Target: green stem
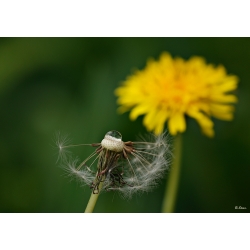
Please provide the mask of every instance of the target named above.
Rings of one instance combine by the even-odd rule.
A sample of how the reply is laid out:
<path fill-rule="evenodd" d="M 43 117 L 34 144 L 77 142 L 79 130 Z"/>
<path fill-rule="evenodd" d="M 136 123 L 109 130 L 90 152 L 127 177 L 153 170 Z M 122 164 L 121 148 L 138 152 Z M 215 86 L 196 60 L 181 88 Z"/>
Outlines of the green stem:
<path fill-rule="evenodd" d="M 174 146 L 174 161 L 169 175 L 164 197 L 163 201 L 162 212 L 166 213 L 170 213 L 174 212 L 176 199 L 180 174 L 181 159 L 182 143 L 181 136 L 180 134 L 175 137 Z"/>
<path fill-rule="evenodd" d="M 85 213 L 92 213 L 96 204 L 97 200 L 99 196 L 99 194 L 102 188 L 103 182 L 102 180 L 99 185 L 99 192 L 97 194 L 93 194 L 93 191 L 91 194 L 89 201 L 85 210 Z"/>

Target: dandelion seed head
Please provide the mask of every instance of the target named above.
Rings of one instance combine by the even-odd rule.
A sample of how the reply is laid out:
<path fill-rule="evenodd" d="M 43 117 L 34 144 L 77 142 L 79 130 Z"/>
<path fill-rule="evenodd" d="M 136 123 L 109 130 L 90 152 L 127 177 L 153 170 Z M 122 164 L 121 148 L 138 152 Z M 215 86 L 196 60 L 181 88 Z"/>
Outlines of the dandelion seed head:
<path fill-rule="evenodd" d="M 65 154 L 61 159 L 70 176 L 76 176 L 84 185 L 88 185 L 93 191 L 95 193 L 100 192 L 99 187 L 100 183 L 103 183 L 103 190 L 110 191 L 116 191 L 120 193 L 123 198 L 131 198 L 133 194 L 138 193 L 149 192 L 157 185 L 164 175 L 169 166 L 169 158 L 171 155 L 169 144 L 167 140 L 166 132 L 157 136 L 151 134 L 141 137 L 140 141 L 131 142 L 131 141 L 123 142 L 121 134 L 117 131 L 109 131 L 105 136 L 101 143 L 85 144 L 80 144 L 80 146 L 84 146 L 89 145 L 97 148 L 94 152 L 83 161 L 81 161 L 77 158 L 74 159 L 71 154 L 68 158 Z M 58 140 L 59 153 L 67 147 L 67 150 L 70 146 L 65 146 L 66 139 L 62 137 L 63 139 Z"/>

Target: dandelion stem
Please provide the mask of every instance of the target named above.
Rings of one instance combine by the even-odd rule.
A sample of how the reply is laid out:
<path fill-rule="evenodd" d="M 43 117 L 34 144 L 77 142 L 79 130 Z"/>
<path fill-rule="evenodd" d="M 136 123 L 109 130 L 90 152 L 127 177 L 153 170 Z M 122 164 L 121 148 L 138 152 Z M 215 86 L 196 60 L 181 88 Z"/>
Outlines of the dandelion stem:
<path fill-rule="evenodd" d="M 166 187 L 165 194 L 163 201 L 162 212 L 167 213 L 171 213 L 174 211 L 175 207 L 176 198 L 178 189 L 178 186 L 180 174 L 181 157 L 182 143 L 181 134 L 179 134 L 175 137 L 174 146 L 174 160 L 171 171 L 169 175 L 168 182 Z"/>
<path fill-rule="evenodd" d="M 86 208 L 85 211 L 85 213 L 92 213 L 95 207 L 97 200 L 99 196 L 99 194 L 102 188 L 103 182 L 102 180 L 99 185 L 99 192 L 96 194 L 95 194 L 92 192 Z"/>

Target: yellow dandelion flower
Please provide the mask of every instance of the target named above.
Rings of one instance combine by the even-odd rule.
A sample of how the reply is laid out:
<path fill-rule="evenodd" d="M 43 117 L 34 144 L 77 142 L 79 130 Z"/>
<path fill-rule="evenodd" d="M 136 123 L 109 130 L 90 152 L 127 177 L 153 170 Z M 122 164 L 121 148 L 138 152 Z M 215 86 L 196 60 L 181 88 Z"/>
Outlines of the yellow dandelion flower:
<path fill-rule="evenodd" d="M 203 58 L 195 56 L 186 61 L 181 58 L 172 58 L 169 53 L 165 52 L 160 56 L 159 61 L 149 60 L 145 68 L 141 71 L 137 70 L 133 75 L 129 76 L 125 82 L 121 86 L 116 89 L 115 93 L 118 97 L 119 111 L 124 112 L 131 110 L 129 119 L 134 120 L 140 115 L 145 115 L 143 123 L 149 131 L 154 131 L 155 134 L 160 134 L 164 129 L 165 122 L 168 121 L 169 132 L 173 135 L 186 130 L 186 126 L 185 115 L 192 117 L 198 122 L 204 134 L 210 137 L 214 135 L 212 116 L 219 119 L 228 121 L 233 119 L 234 106 L 231 104 L 237 101 L 236 96 L 227 92 L 237 89 L 238 77 L 234 75 L 227 75 L 226 69 L 222 65 L 216 66 L 211 64 L 207 64 Z"/>

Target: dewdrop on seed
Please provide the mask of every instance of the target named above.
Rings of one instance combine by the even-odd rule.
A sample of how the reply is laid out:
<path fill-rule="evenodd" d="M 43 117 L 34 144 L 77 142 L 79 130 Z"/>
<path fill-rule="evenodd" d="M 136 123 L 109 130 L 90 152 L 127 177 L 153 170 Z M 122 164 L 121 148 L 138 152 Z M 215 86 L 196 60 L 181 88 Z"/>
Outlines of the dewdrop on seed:
<path fill-rule="evenodd" d="M 84 144 L 74 145 L 65 145 L 61 142 L 66 142 L 65 138 L 58 138 L 57 145 L 60 145 L 59 150 L 61 155 L 63 155 L 62 151 L 71 147 L 82 146 L 91 146 L 97 149 L 82 162 L 78 160 L 70 157 L 63 156 L 61 160 L 69 174 L 77 177 L 81 180 L 83 184 L 90 186 L 94 194 L 100 193 L 99 186 L 102 182 L 103 186 L 103 190 L 110 191 L 112 190 L 120 192 L 124 196 L 130 198 L 134 193 L 150 191 L 164 175 L 164 172 L 169 168 L 169 156 L 171 155 L 167 138 L 166 133 L 157 136 L 150 134 L 140 141 L 133 142 L 129 141 L 126 142 L 122 141 L 122 134 L 113 130 L 106 133 L 101 143 Z"/>
<path fill-rule="evenodd" d="M 109 131 L 105 136 L 101 143 L 101 145 L 102 147 L 112 151 L 118 152 L 122 152 L 122 151 L 124 147 L 124 142 L 122 140 L 122 135 L 117 131 Z"/>

